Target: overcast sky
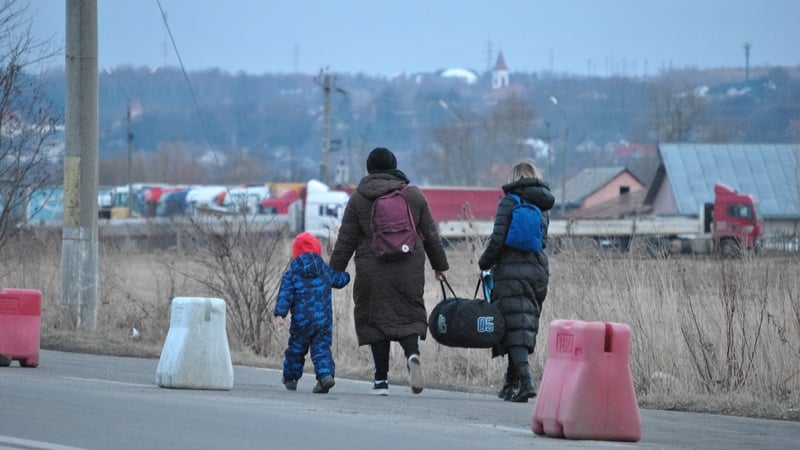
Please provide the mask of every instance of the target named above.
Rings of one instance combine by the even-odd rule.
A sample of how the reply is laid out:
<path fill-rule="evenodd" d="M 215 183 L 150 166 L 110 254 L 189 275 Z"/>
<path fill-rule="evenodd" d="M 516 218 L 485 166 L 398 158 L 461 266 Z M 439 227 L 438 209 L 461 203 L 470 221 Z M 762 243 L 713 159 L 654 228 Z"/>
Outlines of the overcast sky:
<path fill-rule="evenodd" d="M 212 68 L 255 74 L 300 72 L 315 73 L 327 66 L 332 72 L 389 76 L 454 68 L 487 69 L 501 49 L 510 71 L 553 71 L 582 75 L 654 75 L 666 67 L 744 67 L 745 60 L 744 43 L 751 43 L 750 66 L 800 66 L 800 0 L 391 0 L 160 0 L 181 57 L 188 70 Z M 179 65 L 163 21 L 157 0 L 98 0 L 99 67 Z M 65 38 L 65 0 L 31 0 L 29 12 L 33 17 L 32 30 L 37 37 L 53 37 L 60 42 Z M 52 63 L 63 65 L 63 57 Z"/>

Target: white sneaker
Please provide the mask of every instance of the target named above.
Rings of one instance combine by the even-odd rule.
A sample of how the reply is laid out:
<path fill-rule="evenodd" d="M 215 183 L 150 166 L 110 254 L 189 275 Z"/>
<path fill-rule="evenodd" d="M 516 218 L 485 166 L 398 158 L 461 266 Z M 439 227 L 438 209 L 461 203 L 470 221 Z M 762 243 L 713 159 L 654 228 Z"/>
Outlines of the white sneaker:
<path fill-rule="evenodd" d="M 388 396 L 388 381 L 381 381 L 379 382 L 374 382 L 373 388 L 371 390 L 371 394 L 374 395 L 384 396 Z"/>
<path fill-rule="evenodd" d="M 410 378 L 410 383 L 413 394 L 418 394 L 422 392 L 424 388 L 424 378 L 419 357 L 420 356 L 416 355 L 411 355 L 408 359 L 408 367 Z"/>

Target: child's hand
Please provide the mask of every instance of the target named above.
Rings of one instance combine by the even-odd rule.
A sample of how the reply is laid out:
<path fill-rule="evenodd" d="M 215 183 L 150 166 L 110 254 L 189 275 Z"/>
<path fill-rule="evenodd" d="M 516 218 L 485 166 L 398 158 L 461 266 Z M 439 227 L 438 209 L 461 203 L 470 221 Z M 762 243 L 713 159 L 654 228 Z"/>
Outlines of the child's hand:
<path fill-rule="evenodd" d="M 279 326 L 286 326 L 286 321 L 284 317 L 280 316 L 275 316 L 275 318 Z"/>

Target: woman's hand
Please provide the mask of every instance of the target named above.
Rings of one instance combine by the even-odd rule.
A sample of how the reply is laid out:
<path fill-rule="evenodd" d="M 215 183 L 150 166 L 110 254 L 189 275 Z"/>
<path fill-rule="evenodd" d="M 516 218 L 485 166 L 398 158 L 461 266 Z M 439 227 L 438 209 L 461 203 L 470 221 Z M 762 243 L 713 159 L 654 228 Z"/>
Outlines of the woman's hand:
<path fill-rule="evenodd" d="M 446 275 L 446 271 L 441 272 L 437 271 L 436 274 L 436 279 L 439 281 L 446 281 L 447 277 Z"/>

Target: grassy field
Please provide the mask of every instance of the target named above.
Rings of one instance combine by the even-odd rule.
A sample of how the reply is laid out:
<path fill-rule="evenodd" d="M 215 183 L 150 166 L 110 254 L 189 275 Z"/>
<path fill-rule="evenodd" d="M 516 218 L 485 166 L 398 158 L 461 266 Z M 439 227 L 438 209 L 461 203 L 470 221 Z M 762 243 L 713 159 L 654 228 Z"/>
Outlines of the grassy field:
<path fill-rule="evenodd" d="M 645 408 L 673 409 L 800 421 L 800 256 L 759 256 L 730 260 L 686 257 L 651 259 L 600 251 L 567 249 L 551 256 L 551 280 L 535 354 L 530 357 L 536 378 L 540 379 L 546 362 L 548 324 L 557 319 L 622 323 L 631 327 L 630 367 L 639 404 Z M 74 330 L 60 302 L 60 237 L 32 235 L 4 247 L 0 272 L 0 287 L 37 289 L 43 292 L 42 348 L 158 358 L 169 328 L 170 302 L 177 296 L 219 297 L 226 300 L 229 342 L 234 363 L 279 368 L 289 332 L 273 323 L 271 315 L 279 278 L 289 261 L 289 239 L 254 233 L 231 233 L 231 238 L 208 238 L 199 233 L 164 251 L 124 241 L 101 243 L 99 259 L 99 293 L 96 331 Z M 500 387 L 506 361 L 491 357 L 489 350 L 446 348 L 429 339 L 422 343 L 422 361 L 429 386 L 491 393 Z M 357 346 L 352 320 L 352 292 L 350 286 L 334 293 L 334 352 L 338 376 L 371 380 L 371 364 L 367 349 Z M 472 297 L 478 277 L 477 260 L 483 243 L 470 240 L 447 248 L 451 267 L 449 279 L 459 296 Z M 400 346 L 393 344 L 389 382 L 406 384 L 405 363 Z M 429 311 L 443 296 L 430 270 L 425 296 Z"/>

